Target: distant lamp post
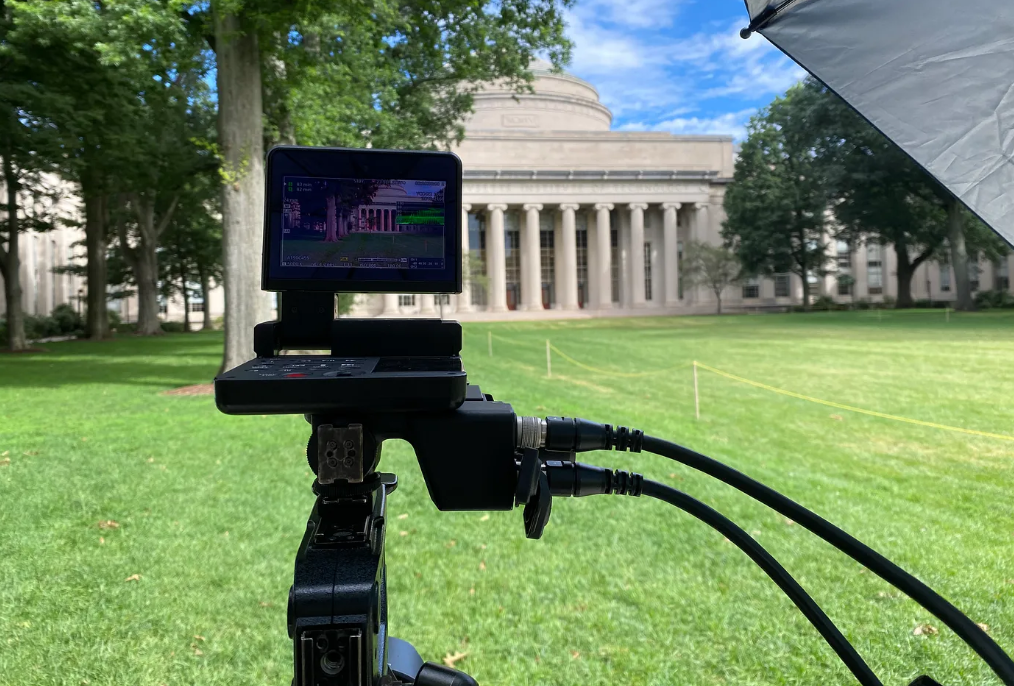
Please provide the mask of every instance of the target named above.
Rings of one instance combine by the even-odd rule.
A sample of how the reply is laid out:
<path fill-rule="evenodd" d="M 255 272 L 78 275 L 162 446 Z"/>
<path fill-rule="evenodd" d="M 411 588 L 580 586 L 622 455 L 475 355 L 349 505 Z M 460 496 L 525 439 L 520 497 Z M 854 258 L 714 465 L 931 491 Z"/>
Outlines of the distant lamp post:
<path fill-rule="evenodd" d="M 81 317 L 83 310 L 84 290 L 83 288 L 79 288 L 77 293 L 78 297 L 78 313 Z"/>

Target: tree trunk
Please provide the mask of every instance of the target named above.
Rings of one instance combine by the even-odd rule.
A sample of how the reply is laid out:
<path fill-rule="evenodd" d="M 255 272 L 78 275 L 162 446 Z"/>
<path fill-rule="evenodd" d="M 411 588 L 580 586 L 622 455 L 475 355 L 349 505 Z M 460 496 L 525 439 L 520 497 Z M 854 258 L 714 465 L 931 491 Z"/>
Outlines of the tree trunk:
<path fill-rule="evenodd" d="M 897 297 L 895 308 L 898 309 L 911 308 L 913 304 L 911 292 L 911 282 L 914 274 L 915 268 L 911 262 L 908 252 L 907 245 L 903 243 L 896 243 L 894 247 L 897 257 Z"/>
<path fill-rule="evenodd" d="M 956 199 L 951 199 L 947 205 L 948 221 L 948 240 L 950 248 L 950 258 L 953 275 L 953 280 L 956 297 L 954 310 L 967 311 L 974 309 L 974 302 L 972 298 L 969 278 L 968 259 L 964 233 L 964 224 L 960 205 Z"/>
<path fill-rule="evenodd" d="M 716 312 L 717 316 L 722 314 L 722 301 L 720 292 L 716 292 L 717 307 Z"/>
<path fill-rule="evenodd" d="M 158 237 L 171 217 L 175 207 L 175 199 L 157 226 L 155 219 L 155 193 L 150 193 L 145 196 L 134 194 L 130 199 L 137 219 L 139 239 L 136 246 L 129 246 L 126 233 L 121 223 L 120 236 L 121 248 L 133 272 L 137 286 L 138 304 L 137 335 L 151 336 L 163 334 L 159 318 L 158 287 L 159 272 L 157 251 Z"/>
<path fill-rule="evenodd" d="M 159 319 L 158 286 L 158 270 L 157 257 L 154 249 L 141 242 L 136 248 L 136 258 L 132 266 L 137 287 L 138 305 L 138 312 L 136 334 L 146 336 L 159 335 L 163 333 Z"/>
<path fill-rule="evenodd" d="M 802 289 L 802 301 L 803 310 L 808 312 L 811 308 L 810 299 L 810 284 L 807 275 L 807 270 L 803 269 L 801 277 Z"/>
<path fill-rule="evenodd" d="M 18 181 L 9 154 L 5 154 L 3 160 L 4 181 L 7 192 L 7 209 L 8 239 L 6 255 L 0 245 L 0 265 L 5 286 L 6 320 L 9 349 L 13 351 L 24 350 L 27 346 L 24 325 L 24 316 L 22 306 L 22 291 L 20 274 L 19 233 L 17 210 L 17 199 Z"/>
<path fill-rule="evenodd" d="M 203 304 L 203 321 L 202 330 L 209 331 L 213 329 L 213 323 L 210 310 L 210 279 L 203 269 L 199 272 Z"/>
<path fill-rule="evenodd" d="M 226 298 L 224 369 L 229 369 L 253 357 L 253 330 L 255 325 L 270 317 L 270 302 L 267 295 L 260 291 L 260 241 L 249 239 L 261 234 L 264 202 L 262 101 L 262 88 L 258 39 L 254 32 L 245 32 L 240 16 L 215 12 L 215 40 L 217 56 L 218 131 L 225 181 L 222 193 L 224 285 Z"/>
<path fill-rule="evenodd" d="M 81 181 L 85 212 L 87 300 L 86 325 L 89 338 L 95 340 L 107 338 L 109 334 L 107 303 L 107 267 L 106 263 L 107 243 L 106 231 L 107 217 L 106 197 L 99 181 L 98 174 L 92 170 L 86 168 Z"/>
<path fill-rule="evenodd" d="M 183 300 L 184 310 L 184 332 L 190 332 L 190 303 L 189 292 L 186 286 L 186 278 L 185 273 L 181 273 L 181 281 L 182 287 L 181 292 Z"/>

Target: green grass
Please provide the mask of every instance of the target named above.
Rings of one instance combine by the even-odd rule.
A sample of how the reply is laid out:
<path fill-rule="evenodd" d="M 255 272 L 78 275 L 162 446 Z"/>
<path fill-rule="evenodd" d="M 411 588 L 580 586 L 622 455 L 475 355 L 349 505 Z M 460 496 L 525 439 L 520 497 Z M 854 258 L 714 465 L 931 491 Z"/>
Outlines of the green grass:
<path fill-rule="evenodd" d="M 180 334 L 157 339 L 51 344 L 49 353 L 0 357 L 0 453 L 11 462 L 0 467 L 0 684 L 288 684 L 291 647 L 285 633 L 285 602 L 294 556 L 312 499 L 303 452 L 308 428 L 300 417 L 218 415 L 211 397 L 164 397 L 162 390 L 210 380 L 219 362 L 220 334 Z M 877 419 L 778 395 L 700 371 L 701 420 L 695 422 L 691 372 L 686 366 L 637 378 L 595 374 L 554 356 L 552 379 L 545 378 L 545 339 L 588 366 L 625 373 L 667 369 L 696 360 L 747 378 L 815 397 L 941 424 L 1010 435 L 1014 381 L 1014 317 L 1008 314 L 955 315 L 859 312 L 780 316 L 629 319 L 466 325 L 464 358 L 471 380 L 521 413 L 574 415 L 639 427 L 727 461 L 826 516 L 924 579 L 1014 651 L 1014 443 Z M 459 650 L 469 655 L 458 664 L 486 686 L 530 684 L 847 684 L 853 681 L 813 630 L 767 578 L 721 536 L 663 504 L 627 498 L 559 499 L 543 540 L 525 540 L 520 513 L 438 513 L 429 501 L 418 468 L 405 443 L 386 446 L 382 468 L 398 473 L 402 484 L 392 498 L 388 552 L 392 632 L 413 642 L 428 660 Z M 655 456 L 592 455 L 587 461 L 637 470 L 686 490 L 736 519 L 796 575 L 888 684 L 904 684 L 923 671 L 950 685 L 998 683 L 972 652 L 927 612 L 800 528 L 723 486 Z M 912 635 L 923 622 L 941 628 L 938 635 Z M 494 335 L 492 358 L 487 353 L 487 331 Z"/>
<path fill-rule="evenodd" d="M 285 255 L 301 254 L 310 256 L 314 261 L 337 261 L 344 256 L 354 260 L 358 257 L 376 257 L 393 258 L 416 257 L 443 257 L 443 241 L 441 235 L 381 232 L 382 233 L 350 233 L 336 242 L 327 243 L 321 240 L 286 240 L 283 245 Z"/>

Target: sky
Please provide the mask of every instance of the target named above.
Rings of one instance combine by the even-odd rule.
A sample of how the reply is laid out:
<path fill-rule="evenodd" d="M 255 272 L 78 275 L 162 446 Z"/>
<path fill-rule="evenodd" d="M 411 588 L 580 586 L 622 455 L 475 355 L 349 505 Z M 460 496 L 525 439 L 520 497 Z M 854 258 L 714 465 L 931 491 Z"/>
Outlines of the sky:
<path fill-rule="evenodd" d="M 726 134 L 742 140 L 749 117 L 801 78 L 804 72 L 758 34 L 744 41 L 738 31 L 749 23 L 743 0 L 577 0 L 567 15 L 568 35 L 575 44 L 569 72 L 590 82 L 599 92 L 601 101 L 613 111 L 613 130 L 634 131 L 665 131 L 677 134 Z"/>

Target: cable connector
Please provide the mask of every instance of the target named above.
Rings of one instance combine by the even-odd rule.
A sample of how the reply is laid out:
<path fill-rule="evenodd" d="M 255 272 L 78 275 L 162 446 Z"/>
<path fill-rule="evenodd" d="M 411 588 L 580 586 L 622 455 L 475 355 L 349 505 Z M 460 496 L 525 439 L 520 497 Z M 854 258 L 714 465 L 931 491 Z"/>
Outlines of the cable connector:
<path fill-rule="evenodd" d="M 581 463 L 547 460 L 544 464 L 544 470 L 548 480 L 550 493 L 554 496 L 571 497 L 579 497 L 602 494 L 628 495 L 636 497 L 641 495 L 643 478 L 641 474 L 605 468 Z"/>
<path fill-rule="evenodd" d="M 555 451 L 574 451 L 578 452 L 613 449 L 619 451 L 641 452 L 643 431 L 622 426 L 605 425 L 578 418 L 558 417 L 546 417 L 545 424 L 544 445 L 540 447 Z"/>

